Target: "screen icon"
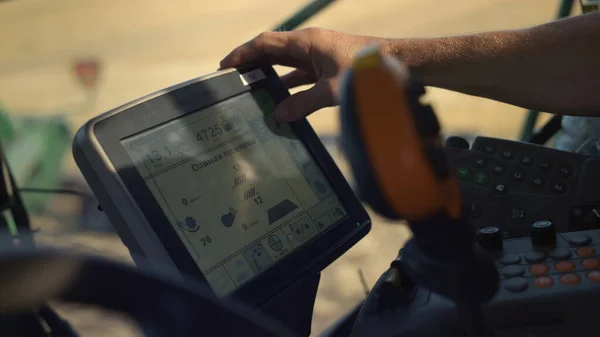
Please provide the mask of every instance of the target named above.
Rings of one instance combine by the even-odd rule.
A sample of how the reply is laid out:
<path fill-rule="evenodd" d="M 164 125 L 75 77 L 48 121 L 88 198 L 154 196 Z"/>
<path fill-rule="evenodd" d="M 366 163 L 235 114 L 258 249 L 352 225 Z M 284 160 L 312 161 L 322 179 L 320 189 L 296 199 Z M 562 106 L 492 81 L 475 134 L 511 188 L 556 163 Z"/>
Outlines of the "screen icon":
<path fill-rule="evenodd" d="M 304 217 L 289 225 L 290 230 L 293 234 L 299 241 L 303 241 L 314 234 L 315 230 L 306 217 Z"/>
<path fill-rule="evenodd" d="M 193 217 L 186 217 L 183 222 L 184 223 L 180 223 L 180 226 L 181 228 L 190 232 L 195 232 L 199 230 L 199 226 L 196 221 Z"/>
<path fill-rule="evenodd" d="M 221 216 L 221 223 L 226 227 L 230 227 L 232 226 L 236 216 L 237 212 L 237 210 L 231 207 L 229 208 L 229 212 Z"/>
<path fill-rule="evenodd" d="M 283 247 L 283 243 L 279 236 L 275 235 L 271 235 L 268 239 L 268 243 L 271 248 L 272 249 L 277 252 L 279 252 Z"/>
<path fill-rule="evenodd" d="M 250 267 L 242 255 L 238 255 L 231 260 L 226 263 L 225 266 L 229 274 L 237 285 L 239 285 L 245 282 L 252 277 L 253 273 L 252 269 Z"/>
<path fill-rule="evenodd" d="M 261 272 L 268 268 L 273 262 L 264 247 L 260 243 L 253 246 L 244 252 L 244 255 L 246 259 L 250 264 L 253 270 L 257 273 Z"/>

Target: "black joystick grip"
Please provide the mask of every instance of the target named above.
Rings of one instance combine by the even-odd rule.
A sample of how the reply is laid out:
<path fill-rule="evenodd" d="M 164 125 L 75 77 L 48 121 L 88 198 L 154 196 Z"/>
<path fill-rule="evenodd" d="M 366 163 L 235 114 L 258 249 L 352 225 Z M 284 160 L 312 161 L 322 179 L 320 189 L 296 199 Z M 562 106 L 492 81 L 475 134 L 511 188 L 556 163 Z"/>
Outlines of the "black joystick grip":
<path fill-rule="evenodd" d="M 501 251 L 503 248 L 503 241 L 501 233 L 498 227 L 485 227 L 478 230 L 477 237 L 478 242 L 481 248 L 487 251 Z"/>
<path fill-rule="evenodd" d="M 460 149 L 467 150 L 471 147 L 470 146 L 469 142 L 465 139 L 461 137 L 455 136 L 449 136 L 444 142 L 444 146 L 448 148 L 456 148 Z"/>
<path fill-rule="evenodd" d="M 539 221 L 532 224 L 531 238 L 532 244 L 536 246 L 551 246 L 556 244 L 556 233 L 555 228 L 553 223 L 549 221 Z"/>

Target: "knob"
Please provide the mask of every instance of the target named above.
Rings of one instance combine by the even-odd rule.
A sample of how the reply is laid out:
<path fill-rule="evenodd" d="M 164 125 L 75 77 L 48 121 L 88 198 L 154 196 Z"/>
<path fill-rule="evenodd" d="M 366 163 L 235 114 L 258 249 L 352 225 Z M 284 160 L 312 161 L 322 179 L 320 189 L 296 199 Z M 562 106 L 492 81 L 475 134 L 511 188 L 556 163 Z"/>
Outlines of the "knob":
<path fill-rule="evenodd" d="M 477 239 L 479 244 L 484 250 L 493 251 L 498 251 L 502 250 L 503 246 L 503 242 L 501 233 L 498 227 L 485 227 L 479 229 L 477 235 Z"/>
<path fill-rule="evenodd" d="M 552 222 L 548 221 L 539 221 L 532 224 L 531 238 L 532 244 L 538 246 L 548 246 L 556 244 L 556 235 L 555 228 Z"/>
<path fill-rule="evenodd" d="M 444 145 L 445 147 L 456 148 L 460 149 L 467 150 L 471 147 L 470 146 L 469 142 L 465 139 L 461 137 L 455 136 L 450 136 L 444 141 Z"/>

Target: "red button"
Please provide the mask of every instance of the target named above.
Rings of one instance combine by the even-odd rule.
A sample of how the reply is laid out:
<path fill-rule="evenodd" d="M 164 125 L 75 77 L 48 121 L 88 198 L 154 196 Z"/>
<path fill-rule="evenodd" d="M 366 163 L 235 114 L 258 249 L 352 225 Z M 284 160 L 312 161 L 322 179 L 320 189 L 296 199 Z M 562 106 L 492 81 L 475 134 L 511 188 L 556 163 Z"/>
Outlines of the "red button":
<path fill-rule="evenodd" d="M 555 266 L 558 271 L 562 273 L 565 273 L 573 271 L 575 269 L 575 265 L 573 262 L 569 261 L 560 261 Z"/>
<path fill-rule="evenodd" d="M 534 280 L 534 285 L 539 288 L 547 288 L 552 286 L 553 284 L 553 282 L 551 278 L 544 276 L 540 277 L 539 277 Z"/>
<path fill-rule="evenodd" d="M 576 250 L 576 254 L 579 256 L 584 257 L 589 257 L 595 255 L 595 252 L 593 248 L 589 247 L 581 247 Z"/>
<path fill-rule="evenodd" d="M 538 276 L 544 275 L 548 272 L 549 268 L 544 264 L 535 264 L 530 267 L 530 271 L 533 275 Z"/>
<path fill-rule="evenodd" d="M 595 282 L 600 282 L 600 271 L 598 270 L 592 270 L 594 271 L 590 271 L 587 275 L 587 278 L 592 281 Z"/>
<path fill-rule="evenodd" d="M 600 267 L 600 262 L 598 259 L 592 258 L 586 258 L 588 259 L 583 259 L 581 263 L 582 266 L 587 269 L 596 269 Z"/>
<path fill-rule="evenodd" d="M 569 273 L 567 274 L 565 274 L 561 275 L 560 280 L 560 282 L 566 285 L 574 285 L 580 283 L 581 280 L 579 276 L 575 274 Z"/>

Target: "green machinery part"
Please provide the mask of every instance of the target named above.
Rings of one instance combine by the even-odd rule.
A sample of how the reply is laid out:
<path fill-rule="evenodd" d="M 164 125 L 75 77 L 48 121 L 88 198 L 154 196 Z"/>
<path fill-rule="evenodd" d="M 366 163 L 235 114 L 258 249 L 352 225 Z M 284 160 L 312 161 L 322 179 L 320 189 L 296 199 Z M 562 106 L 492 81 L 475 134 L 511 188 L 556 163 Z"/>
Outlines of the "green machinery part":
<path fill-rule="evenodd" d="M 296 28 L 318 13 L 329 5 L 336 1 L 334 0 L 311 0 L 308 4 L 301 8 L 295 13 L 290 17 L 275 27 L 272 31 L 288 31 L 292 30 Z"/>
<path fill-rule="evenodd" d="M 71 133 L 66 119 L 55 115 L 46 117 L 36 116 L 12 116 L 0 106 L 0 140 L 5 150 L 6 158 L 18 186 L 40 189 L 49 189 L 58 188 L 62 180 L 62 165 L 65 154 L 70 147 Z M 34 215 L 42 213 L 50 199 L 51 195 L 42 193 L 23 193 L 22 198 L 29 213 Z M 16 233 L 16 227 L 9 223 L 11 232 Z"/>

